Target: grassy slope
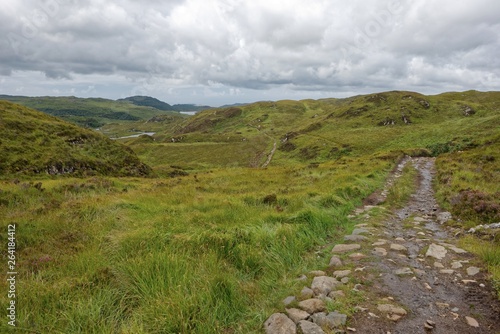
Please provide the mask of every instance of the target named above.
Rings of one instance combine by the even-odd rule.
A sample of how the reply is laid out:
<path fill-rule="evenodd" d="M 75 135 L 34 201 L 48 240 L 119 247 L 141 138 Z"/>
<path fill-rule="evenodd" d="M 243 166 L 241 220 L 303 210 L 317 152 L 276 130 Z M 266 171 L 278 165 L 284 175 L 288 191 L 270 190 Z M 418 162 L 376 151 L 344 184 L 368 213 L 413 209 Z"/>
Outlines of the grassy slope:
<path fill-rule="evenodd" d="M 168 115 L 176 118 L 183 119 L 177 112 L 169 112 L 150 107 L 136 105 L 128 101 L 117 101 L 99 98 L 54 97 L 34 97 L 12 96 L 0 95 L 0 99 L 6 100 L 39 110 L 85 127 L 97 128 L 110 123 L 123 122 L 130 123 L 147 120 L 158 115 Z"/>
<path fill-rule="evenodd" d="M 28 108 L 8 102 L 0 101 L 0 157 L 0 175 L 25 174 L 63 174 L 67 173 L 81 175 L 149 175 L 150 169 L 140 161 L 130 149 L 90 130 L 86 130 L 56 118 Z"/>
<path fill-rule="evenodd" d="M 449 203 L 454 194 L 476 182 L 470 175 L 463 180 L 459 173 L 478 168 L 477 156 L 496 156 L 497 144 L 488 144 L 496 138 L 499 120 L 499 93 L 466 92 L 427 96 L 403 91 L 343 99 L 266 102 L 238 107 L 207 111 L 167 128 L 155 136 L 156 141 L 146 138 L 123 140 L 160 173 L 172 168 L 189 170 L 191 175 L 178 178 L 136 179 L 68 179 L 43 181 L 44 192 L 26 184 L 16 185 L 7 181 L 0 184 L 0 215 L 7 218 L 1 225 L 4 230 L 9 222 L 18 222 L 19 253 L 20 325 L 43 332 L 88 333 L 258 333 L 266 317 L 281 306 L 280 302 L 291 290 L 298 291 L 307 283 L 295 281 L 298 274 L 325 266 L 329 259 L 328 249 L 320 246 L 338 241 L 353 226 L 346 215 L 370 192 L 381 185 L 384 177 L 402 152 L 438 155 L 439 181 L 436 186 L 443 203 Z M 488 157 L 484 180 L 474 185 L 494 195 L 498 183 L 498 161 Z M 276 140 L 279 148 L 268 169 L 245 168 L 262 164 Z M 475 109 L 475 115 L 465 116 L 466 105 Z M 413 121 L 410 126 L 402 122 L 402 112 Z M 396 200 L 407 193 L 403 190 L 394 194 Z M 377 125 L 393 121 L 395 125 L 383 126 Z M 455 184 L 448 193 L 449 181 Z"/>

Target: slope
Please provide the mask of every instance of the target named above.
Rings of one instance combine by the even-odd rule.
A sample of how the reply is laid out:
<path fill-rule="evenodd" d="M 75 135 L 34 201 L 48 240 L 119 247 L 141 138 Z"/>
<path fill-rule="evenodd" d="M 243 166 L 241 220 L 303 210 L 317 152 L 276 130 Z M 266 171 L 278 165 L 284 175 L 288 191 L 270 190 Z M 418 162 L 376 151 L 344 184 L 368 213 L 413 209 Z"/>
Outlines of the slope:
<path fill-rule="evenodd" d="M 146 175 L 150 173 L 150 168 L 141 162 L 133 152 L 126 147 L 92 131 L 81 128 L 40 112 L 8 102 L 0 101 L 0 161 L 0 175 L 13 174 L 45 174 L 108 175 Z"/>

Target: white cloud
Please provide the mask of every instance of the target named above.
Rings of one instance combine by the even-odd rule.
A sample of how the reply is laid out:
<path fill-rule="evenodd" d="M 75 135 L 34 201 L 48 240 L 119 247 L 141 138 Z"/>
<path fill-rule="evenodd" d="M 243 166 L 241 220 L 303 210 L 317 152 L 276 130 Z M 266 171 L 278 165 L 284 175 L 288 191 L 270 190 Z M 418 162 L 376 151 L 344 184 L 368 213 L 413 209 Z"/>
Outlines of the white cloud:
<path fill-rule="evenodd" d="M 500 77 L 500 2 L 493 0 L 436 1 L 426 0 L 361 1 L 293 0 L 285 2 L 278 0 L 186 0 L 137 2 L 130 0 L 49 0 L 42 2 L 31 0 L 18 0 L 4 4 L 0 17 L 0 63 L 3 93 L 14 93 L 16 88 L 23 87 L 25 95 L 48 94 L 53 91 L 84 96 L 91 94 L 117 98 L 137 92 L 176 102 L 209 103 L 203 101 L 239 102 L 233 99 L 250 99 L 275 93 L 278 98 L 316 92 L 320 95 L 400 89 L 434 92 L 465 89 L 498 90 Z"/>

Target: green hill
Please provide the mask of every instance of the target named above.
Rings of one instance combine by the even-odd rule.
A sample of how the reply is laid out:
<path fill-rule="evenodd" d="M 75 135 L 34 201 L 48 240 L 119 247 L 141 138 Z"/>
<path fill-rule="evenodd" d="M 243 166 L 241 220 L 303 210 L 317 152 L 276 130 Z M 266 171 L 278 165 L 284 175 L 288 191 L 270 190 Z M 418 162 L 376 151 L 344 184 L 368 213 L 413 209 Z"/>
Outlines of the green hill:
<path fill-rule="evenodd" d="M 212 108 L 209 106 L 199 106 L 192 104 L 179 104 L 171 105 L 155 98 L 150 97 L 146 96 L 134 96 L 132 97 L 128 97 L 124 99 L 117 100 L 118 102 L 122 101 L 126 101 L 130 102 L 135 105 L 142 106 L 151 107 L 155 108 L 159 110 L 168 111 L 178 111 L 176 112 L 185 111 L 199 111 Z"/>
<path fill-rule="evenodd" d="M 0 175 L 17 174 L 42 174 L 107 175 L 126 175 L 135 176 L 146 175 L 150 174 L 150 168 L 141 162 L 133 152 L 128 148 L 93 131 L 87 130 L 37 111 L 5 101 L 0 101 L 0 171 Z"/>
<path fill-rule="evenodd" d="M 143 105 L 139 105 L 126 100 L 120 100 L 116 101 L 102 98 L 51 97 L 32 97 L 18 96 L 0 95 L 0 100 L 5 100 L 23 105 L 27 107 L 32 108 L 77 124 L 85 127 L 98 128 L 110 123 L 129 123 L 137 121 L 144 121 L 159 115 L 166 115 L 181 118 L 181 115 L 174 111 L 167 111 L 151 106 Z"/>

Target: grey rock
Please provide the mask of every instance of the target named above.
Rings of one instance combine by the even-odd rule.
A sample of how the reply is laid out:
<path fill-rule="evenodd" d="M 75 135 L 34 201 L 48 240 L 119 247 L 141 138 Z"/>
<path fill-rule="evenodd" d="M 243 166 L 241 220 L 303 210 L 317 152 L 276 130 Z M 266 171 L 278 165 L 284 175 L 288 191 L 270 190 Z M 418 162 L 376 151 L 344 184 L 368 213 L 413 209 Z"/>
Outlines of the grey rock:
<path fill-rule="evenodd" d="M 436 219 L 438 222 L 438 223 L 442 224 L 448 222 L 452 217 L 451 213 L 449 212 L 442 212 L 438 214 L 437 213 Z"/>
<path fill-rule="evenodd" d="M 300 300 L 302 300 L 311 299 L 314 295 L 314 291 L 311 289 L 307 287 L 304 287 L 301 291 L 300 296 Z"/>
<path fill-rule="evenodd" d="M 452 274 L 455 272 L 453 269 L 444 269 L 440 270 L 440 273 L 443 274 L 451 275 Z"/>
<path fill-rule="evenodd" d="M 398 269 L 394 271 L 394 274 L 399 276 L 408 275 L 412 275 L 413 273 L 413 271 L 409 268 L 408 267 L 406 268 Z"/>
<path fill-rule="evenodd" d="M 359 242 L 363 241 L 367 239 L 365 236 L 359 235 L 346 235 L 344 238 L 345 241 L 358 242 Z"/>
<path fill-rule="evenodd" d="M 283 301 L 283 304 L 286 306 L 290 305 L 292 303 L 296 300 L 295 296 L 290 296 L 286 297 Z"/>
<path fill-rule="evenodd" d="M 303 320 L 305 320 L 311 315 L 305 311 L 299 309 L 293 308 L 289 309 L 286 309 L 286 312 L 288 316 L 293 322 L 297 324 L 299 322 Z"/>
<path fill-rule="evenodd" d="M 458 261 L 454 261 L 453 263 L 452 261 L 452 269 L 458 269 L 463 267 L 462 263 Z"/>
<path fill-rule="evenodd" d="M 382 256 L 386 256 L 388 251 L 383 248 L 377 247 L 371 252 L 375 255 Z"/>
<path fill-rule="evenodd" d="M 315 295 L 321 295 L 319 294 L 328 295 L 333 289 L 334 291 L 336 287 L 339 283 L 335 278 L 326 276 L 319 276 L 314 278 L 311 287 Z"/>
<path fill-rule="evenodd" d="M 465 318 L 468 325 L 472 327 L 478 328 L 479 326 L 479 324 L 477 320 L 471 317 L 466 316 Z"/>
<path fill-rule="evenodd" d="M 391 244 L 390 247 L 391 250 L 398 251 L 407 251 L 407 248 L 405 246 L 397 244 Z"/>
<path fill-rule="evenodd" d="M 343 253 L 352 251 L 360 249 L 362 247 L 358 244 L 338 244 L 337 246 L 336 244 L 332 250 L 332 253 Z"/>
<path fill-rule="evenodd" d="M 381 304 L 377 306 L 377 308 L 378 310 L 383 313 L 394 314 L 401 316 L 405 316 L 407 313 L 407 311 L 400 307 L 389 304 Z"/>
<path fill-rule="evenodd" d="M 333 299 L 344 297 L 345 297 L 345 293 L 343 291 L 339 290 L 335 291 L 332 291 L 328 296 Z"/>
<path fill-rule="evenodd" d="M 300 334 L 325 334 L 325 332 L 317 325 L 311 322 L 307 321 L 300 321 L 298 324 L 298 329 L 297 333 Z"/>
<path fill-rule="evenodd" d="M 324 311 L 326 308 L 325 302 L 320 299 L 315 298 L 311 299 L 310 299 L 299 302 L 299 308 L 311 314 Z"/>
<path fill-rule="evenodd" d="M 447 250 L 442 246 L 434 244 L 431 244 L 428 249 L 426 253 L 426 257 L 433 257 L 440 260 L 441 259 L 442 259 L 446 256 L 447 252 Z"/>
<path fill-rule="evenodd" d="M 342 262 L 338 256 L 332 256 L 329 263 L 329 266 L 335 267 L 342 266 Z"/>
<path fill-rule="evenodd" d="M 335 271 L 333 272 L 333 276 L 337 278 L 342 278 L 347 276 L 351 274 L 351 270 L 338 270 L 340 271 Z"/>
<path fill-rule="evenodd" d="M 369 230 L 361 228 L 357 228 L 353 230 L 352 235 L 358 235 L 365 234 L 369 234 L 370 232 Z"/>
<path fill-rule="evenodd" d="M 319 270 L 317 270 L 309 272 L 309 275 L 314 277 L 317 276 L 324 276 L 327 274 L 323 271 Z"/>
<path fill-rule="evenodd" d="M 471 267 L 467 268 L 467 274 L 470 276 L 474 276 L 480 272 L 480 268 L 474 267 Z"/>
<path fill-rule="evenodd" d="M 327 329 L 332 329 L 337 328 L 346 324 L 347 319 L 347 315 L 341 314 L 336 311 L 335 312 L 325 313 L 326 312 L 317 313 L 312 315 L 311 317 L 312 321 L 321 327 Z"/>
<path fill-rule="evenodd" d="M 350 278 L 348 277 L 344 277 L 341 279 L 341 283 L 346 284 L 349 282 Z"/>
<path fill-rule="evenodd" d="M 355 261 L 358 261 L 366 257 L 366 255 L 358 252 L 359 253 L 354 253 L 349 255 L 349 258 Z"/>
<path fill-rule="evenodd" d="M 296 334 L 297 330 L 296 324 L 289 318 L 285 314 L 277 313 L 272 315 L 265 321 L 264 325 L 265 333 L 268 334 Z"/>

